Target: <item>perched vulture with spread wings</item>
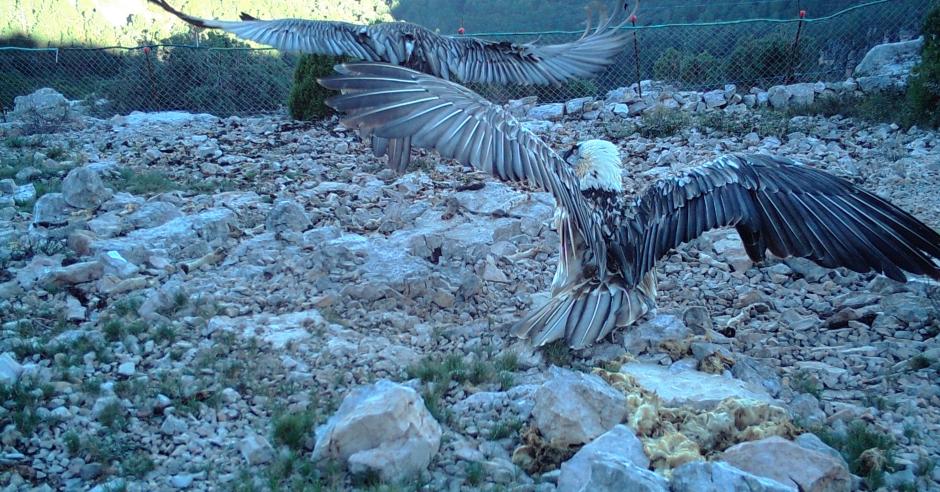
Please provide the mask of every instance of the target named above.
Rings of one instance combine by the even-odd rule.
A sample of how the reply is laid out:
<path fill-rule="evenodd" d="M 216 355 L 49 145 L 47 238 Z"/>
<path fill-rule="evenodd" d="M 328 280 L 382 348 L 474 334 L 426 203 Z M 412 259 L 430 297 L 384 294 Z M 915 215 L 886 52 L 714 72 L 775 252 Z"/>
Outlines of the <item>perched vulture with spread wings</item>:
<path fill-rule="evenodd" d="M 794 160 L 766 155 L 726 155 L 689 170 L 681 177 L 661 179 L 633 198 L 624 193 L 618 147 L 602 139 L 582 141 L 560 156 L 500 107 L 458 84 L 402 67 L 374 62 L 338 65 L 338 74 L 320 80 L 325 87 L 342 91 L 327 103 L 345 115 L 343 123 L 384 138 L 410 138 L 414 145 L 437 150 L 441 155 L 489 172 L 500 180 L 531 183 L 551 193 L 556 201 L 555 223 L 561 239 L 559 260 L 549 301 L 515 325 L 513 333 L 541 345 L 562 338 L 574 349 L 598 342 L 616 328 L 630 325 L 655 306 L 656 286 L 653 268 L 669 251 L 713 228 L 735 227 L 751 260 L 762 262 L 768 250 L 778 257 L 803 257 L 827 268 L 844 267 L 857 272 L 878 272 L 898 281 L 907 281 L 906 273 L 940 279 L 940 234 L 895 205 L 843 179 Z"/>
<path fill-rule="evenodd" d="M 628 32 L 622 28 L 628 21 L 626 16 L 620 23 L 615 23 L 615 14 L 609 17 L 592 30 L 590 23 L 581 38 L 568 43 L 548 45 L 491 41 L 472 37 L 442 35 L 416 24 L 405 22 L 388 22 L 369 25 L 360 25 L 337 21 L 294 19 L 261 20 L 243 13 L 240 21 L 209 20 L 191 16 L 176 10 L 164 0 L 148 0 L 191 25 L 202 28 L 222 29 L 244 39 L 267 45 L 283 51 L 354 57 L 367 62 L 384 62 L 407 67 L 445 79 L 466 83 L 534 85 L 559 85 L 567 81 L 592 77 L 610 66 L 624 47 Z M 373 148 L 378 156 L 388 154 L 388 166 L 403 173 L 410 162 L 410 139 L 387 139 L 373 138 Z"/>

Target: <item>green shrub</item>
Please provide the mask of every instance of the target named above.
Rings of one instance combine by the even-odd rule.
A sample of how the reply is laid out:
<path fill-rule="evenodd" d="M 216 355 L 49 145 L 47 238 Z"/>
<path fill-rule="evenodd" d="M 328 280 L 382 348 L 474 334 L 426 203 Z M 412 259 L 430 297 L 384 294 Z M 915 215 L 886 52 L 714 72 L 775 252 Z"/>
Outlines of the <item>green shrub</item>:
<path fill-rule="evenodd" d="M 924 43 L 921 63 L 914 68 L 909 84 L 906 98 L 912 122 L 936 127 L 940 125 L 940 4 L 928 13 L 923 27 Z"/>
<path fill-rule="evenodd" d="M 664 138 L 677 134 L 690 125 L 690 117 L 683 111 L 676 109 L 668 109 L 660 107 L 644 113 L 640 119 L 640 124 L 638 130 L 641 136 L 648 138 Z"/>
<path fill-rule="evenodd" d="M 164 39 L 161 43 L 185 46 L 169 48 L 158 48 L 149 54 L 135 52 L 124 59 L 125 69 L 100 90 L 99 94 L 110 101 L 111 105 L 107 110 L 123 114 L 135 110 L 151 111 L 180 110 L 211 113 L 220 116 L 247 111 L 273 111 L 283 106 L 289 92 L 292 57 L 268 50 L 243 50 L 247 45 L 215 32 L 208 32 L 199 48 L 229 48 L 221 50 L 210 50 L 185 47 L 191 43 L 190 36 L 183 34 Z"/>
<path fill-rule="evenodd" d="M 798 46 L 794 46 L 792 40 L 781 36 L 769 36 L 760 38 L 747 38 L 738 43 L 727 62 L 725 70 L 727 81 L 746 86 L 768 86 L 777 84 L 788 83 L 787 78 L 796 75 L 812 68 L 815 61 L 813 55 L 820 52 L 814 39 L 803 36 Z"/>
<path fill-rule="evenodd" d="M 291 117 L 298 120 L 313 120 L 320 119 L 331 114 L 332 110 L 325 103 L 325 99 L 336 93 L 323 87 L 318 83 L 316 79 L 332 74 L 334 65 L 342 62 L 343 58 L 324 55 L 303 55 L 300 60 L 294 73 L 294 82 L 290 93 L 288 105 Z"/>
<path fill-rule="evenodd" d="M 669 48 L 657 59 L 653 66 L 654 77 L 658 80 L 664 80 L 678 83 L 683 86 L 700 87 L 717 85 L 723 81 L 724 76 L 721 64 L 715 57 L 704 51 L 697 54 L 681 52 L 674 48 Z"/>

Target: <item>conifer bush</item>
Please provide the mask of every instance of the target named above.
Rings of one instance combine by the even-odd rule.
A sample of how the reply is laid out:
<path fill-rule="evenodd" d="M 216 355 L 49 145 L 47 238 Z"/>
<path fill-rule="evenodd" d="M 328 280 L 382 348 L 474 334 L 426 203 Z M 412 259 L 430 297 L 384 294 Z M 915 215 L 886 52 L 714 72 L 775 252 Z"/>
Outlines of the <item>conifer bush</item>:
<path fill-rule="evenodd" d="M 346 58 L 323 55 L 303 55 L 300 60 L 294 73 L 294 82 L 290 93 L 288 105 L 291 117 L 298 120 L 313 120 L 320 119 L 330 114 L 332 110 L 325 104 L 325 99 L 336 92 L 327 89 L 318 84 L 317 79 L 334 73 L 333 67 L 338 63 L 342 63 Z"/>

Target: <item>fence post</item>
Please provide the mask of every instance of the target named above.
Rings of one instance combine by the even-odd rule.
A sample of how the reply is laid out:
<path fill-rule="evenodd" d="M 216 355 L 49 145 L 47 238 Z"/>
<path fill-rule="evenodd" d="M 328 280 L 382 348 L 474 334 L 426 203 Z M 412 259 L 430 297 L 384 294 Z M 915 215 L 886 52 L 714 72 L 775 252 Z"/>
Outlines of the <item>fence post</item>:
<path fill-rule="evenodd" d="M 794 78 L 795 65 L 799 57 L 799 45 L 800 37 L 804 22 L 804 19 L 806 15 L 806 11 L 802 9 L 798 12 L 799 17 L 798 26 L 793 45 L 791 57 L 789 63 L 789 67 L 787 76 L 784 82 L 786 84 L 791 84 Z"/>
<path fill-rule="evenodd" d="M 156 93 L 155 80 L 154 73 L 150 57 L 151 49 L 149 46 L 144 46 L 143 50 L 146 60 L 151 96 L 151 101 L 148 109 L 155 107 L 157 97 Z"/>
<path fill-rule="evenodd" d="M 629 20 L 633 27 L 633 42 L 635 55 L 636 77 L 638 96 L 642 97 L 641 79 L 640 62 L 638 47 L 638 42 L 636 28 L 635 30 L 637 18 L 636 14 L 630 14 Z"/>

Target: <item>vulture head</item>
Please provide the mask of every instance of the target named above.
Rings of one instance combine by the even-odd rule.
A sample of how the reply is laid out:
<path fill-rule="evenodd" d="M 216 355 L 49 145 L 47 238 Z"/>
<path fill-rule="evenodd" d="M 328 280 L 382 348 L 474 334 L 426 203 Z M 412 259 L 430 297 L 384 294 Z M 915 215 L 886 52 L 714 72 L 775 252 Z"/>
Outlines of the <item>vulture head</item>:
<path fill-rule="evenodd" d="M 618 147 L 609 141 L 595 139 L 580 142 L 571 147 L 564 155 L 565 161 L 574 167 L 575 173 L 579 179 L 579 186 L 582 191 L 592 189 L 609 191 L 622 192 L 623 188 L 621 174 L 621 161 Z"/>

